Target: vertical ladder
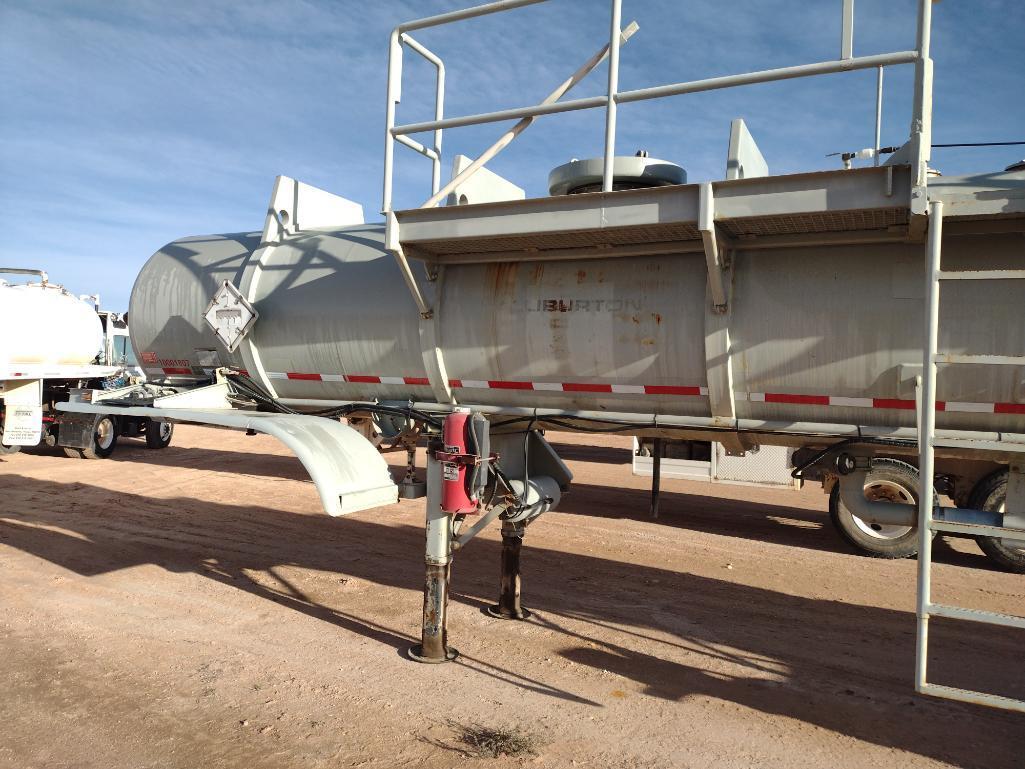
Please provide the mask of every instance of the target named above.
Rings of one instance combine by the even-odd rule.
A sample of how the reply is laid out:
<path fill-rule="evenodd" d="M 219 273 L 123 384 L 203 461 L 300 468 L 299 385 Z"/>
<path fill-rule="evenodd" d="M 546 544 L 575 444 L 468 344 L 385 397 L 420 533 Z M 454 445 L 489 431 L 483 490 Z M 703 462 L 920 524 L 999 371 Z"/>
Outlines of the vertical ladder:
<path fill-rule="evenodd" d="M 926 342 L 923 358 L 923 369 L 918 418 L 920 476 L 922 480 L 918 515 L 920 543 L 918 560 L 916 656 L 915 688 L 918 693 L 1021 712 L 1025 712 L 1025 701 L 927 682 L 929 618 L 935 616 L 1025 629 L 1025 617 L 935 603 L 931 601 L 932 532 L 941 531 L 1025 538 L 1025 527 L 981 526 L 956 521 L 956 516 L 943 515 L 942 520 L 934 520 L 934 447 L 980 447 L 978 442 L 965 439 L 947 438 L 937 439 L 935 429 L 937 364 L 1025 365 L 1025 357 L 1018 356 L 937 354 L 941 280 L 1000 280 L 1025 278 L 1025 270 L 941 271 L 941 249 L 943 214 L 943 201 L 934 201 L 930 203 L 929 230 L 927 249 Z M 1008 485 L 1008 506 L 1005 518 L 1015 513 L 1024 514 L 1025 509 L 1011 509 L 1011 504 L 1025 499 L 1011 491 L 1024 467 L 1012 467 Z"/>

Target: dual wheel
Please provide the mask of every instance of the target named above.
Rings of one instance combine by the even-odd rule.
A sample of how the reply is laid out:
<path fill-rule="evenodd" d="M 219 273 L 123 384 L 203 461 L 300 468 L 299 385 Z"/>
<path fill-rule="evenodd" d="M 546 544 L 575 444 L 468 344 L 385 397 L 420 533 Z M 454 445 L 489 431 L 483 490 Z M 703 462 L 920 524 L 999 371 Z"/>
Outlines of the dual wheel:
<path fill-rule="evenodd" d="M 871 556 L 894 559 L 915 556 L 918 551 L 918 529 L 914 527 L 869 523 L 853 515 L 841 501 L 838 484 L 832 489 L 829 506 L 831 519 L 841 536 L 853 546 Z M 894 459 L 876 459 L 865 479 L 865 497 L 871 501 L 881 501 L 917 505 L 919 498 L 920 479 L 918 471 L 914 466 Z M 979 481 L 970 495 L 969 506 L 973 509 L 1002 512 L 1005 508 L 1008 470 L 999 470 Z M 980 536 L 975 538 L 985 554 L 1000 568 L 1018 573 L 1025 573 L 1025 548 L 1011 547 L 998 537 Z"/>
<path fill-rule="evenodd" d="M 83 449 L 64 447 L 65 454 L 71 458 L 102 459 L 111 456 L 116 446 L 119 434 L 118 423 L 115 418 L 109 415 L 98 415 L 95 421 L 92 445 Z M 170 444 L 173 433 L 173 427 L 171 423 L 147 420 L 143 429 L 147 447 L 153 449 L 160 449 L 165 448 Z"/>

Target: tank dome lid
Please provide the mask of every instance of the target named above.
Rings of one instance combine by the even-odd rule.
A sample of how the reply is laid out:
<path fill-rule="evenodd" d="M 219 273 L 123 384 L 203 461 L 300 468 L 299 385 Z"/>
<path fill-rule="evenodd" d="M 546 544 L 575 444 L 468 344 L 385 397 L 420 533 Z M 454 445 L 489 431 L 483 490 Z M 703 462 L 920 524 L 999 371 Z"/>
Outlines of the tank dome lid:
<path fill-rule="evenodd" d="M 634 156 L 616 156 L 613 161 L 614 190 L 630 189 L 683 184 L 687 182 L 686 171 L 679 165 L 663 160 L 648 157 L 646 152 L 641 151 Z M 554 169 L 548 174 L 549 193 L 554 196 L 587 192 L 601 191 L 604 160 L 600 157 L 581 160 L 573 160 Z"/>

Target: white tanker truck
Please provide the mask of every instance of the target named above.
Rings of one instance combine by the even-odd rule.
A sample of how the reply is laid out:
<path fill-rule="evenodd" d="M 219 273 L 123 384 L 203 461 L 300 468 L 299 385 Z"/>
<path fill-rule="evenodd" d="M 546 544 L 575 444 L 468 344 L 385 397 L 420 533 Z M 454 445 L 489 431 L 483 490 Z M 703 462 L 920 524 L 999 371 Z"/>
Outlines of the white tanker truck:
<path fill-rule="evenodd" d="M 149 378 L 162 388 L 98 394 L 60 406 L 71 419 L 112 412 L 158 420 L 178 419 L 267 432 L 293 448 L 312 476 L 327 512 L 337 515 L 427 493 L 427 552 L 422 642 L 410 655 L 431 663 L 453 658 L 444 628 L 451 559 L 490 521 L 503 521 L 502 586 L 495 616 L 519 619 L 519 545 L 528 523 L 557 504 L 572 477 L 541 433 L 544 428 L 621 433 L 646 438 L 718 442 L 737 455 L 761 445 L 794 448 L 795 475 L 822 481 L 831 492 L 834 517 L 850 540 L 879 554 L 920 555 L 917 689 L 925 693 L 1021 709 L 1022 703 L 937 685 L 926 680 L 928 617 L 941 616 L 1025 627 L 1023 619 L 939 605 L 929 597 L 930 540 L 936 531 L 976 537 L 1001 567 L 1023 570 L 1025 556 L 1025 170 L 942 178 L 930 174 L 931 120 L 930 0 L 921 0 L 914 49 L 860 57 L 853 54 L 853 3 L 843 3 L 841 53 L 836 60 L 630 91 L 617 89 L 619 50 L 637 26 L 620 27 L 620 0 L 613 0 L 611 40 L 540 105 L 443 119 L 443 61 L 411 36 L 416 30 L 530 4 L 539 0 L 508 0 L 397 26 L 390 41 L 383 223 L 364 223 L 360 205 L 279 176 L 262 230 L 179 239 L 156 252 L 139 273 L 131 296 L 132 344 Z M 742 120 L 731 126 L 725 181 L 690 184 L 680 166 L 649 157 L 615 157 L 616 104 L 707 90 L 860 69 L 879 71 L 875 148 L 843 158 L 870 156 L 875 166 L 774 177 Z M 480 167 L 542 114 L 595 108 L 607 110 L 605 156 L 562 165 L 549 176 L 551 196 L 534 199 Z M 426 485 L 411 473 L 397 489 L 376 449 L 356 431 L 324 416 L 387 421 L 410 453 L 420 437 L 428 438 Z M 902 64 L 915 68 L 913 119 L 908 142 L 887 152 L 879 147 L 882 69 Z M 437 120 L 396 125 L 404 49 L 423 56 L 438 68 Z M 509 119 L 520 121 L 475 161 L 458 157 L 451 183 L 440 185 L 442 130 Z M 418 210 L 392 209 L 393 148 L 400 143 L 432 161 L 432 195 Z M 563 95 L 607 57 L 610 83 L 604 96 L 561 101 Z"/>
<path fill-rule="evenodd" d="M 37 279 L 17 284 L 0 279 L 0 366 L 0 454 L 14 454 L 24 446 L 45 445 L 62 447 L 68 456 L 94 459 L 110 457 L 120 436 L 144 437 L 149 448 L 165 448 L 171 440 L 172 424 L 116 413 L 78 417 L 56 411 L 55 404 L 68 401 L 75 392 L 101 392 L 116 385 L 127 385 L 126 365 L 130 363 L 127 347 L 127 325 L 123 318 L 87 303 L 97 297 L 76 297 L 61 286 L 50 282 L 46 271 L 26 268 L 0 268 L 0 274 L 33 276 Z"/>

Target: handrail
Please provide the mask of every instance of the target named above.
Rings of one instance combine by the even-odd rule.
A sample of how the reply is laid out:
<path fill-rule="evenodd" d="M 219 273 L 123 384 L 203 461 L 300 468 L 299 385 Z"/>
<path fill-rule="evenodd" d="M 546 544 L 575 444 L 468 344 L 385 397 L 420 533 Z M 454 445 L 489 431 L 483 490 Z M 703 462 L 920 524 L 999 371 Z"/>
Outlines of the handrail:
<path fill-rule="evenodd" d="M 751 84 L 880 67 L 891 65 L 916 62 L 919 58 L 914 50 L 815 63 L 761 71 L 618 92 L 612 97 L 615 103 L 625 103 L 705 91 L 716 90 Z M 566 101 L 515 108 L 480 114 L 448 118 L 438 121 L 431 121 L 395 126 L 389 131 L 394 137 L 427 131 L 496 122 L 512 119 L 603 107 L 607 104 L 607 96 L 595 96 Z"/>
<path fill-rule="evenodd" d="M 409 31 L 437 26 L 544 2 L 549 0 L 499 0 L 499 1 L 399 24 L 392 32 L 389 60 L 384 176 L 382 210 L 388 213 L 392 208 L 393 147 L 399 141 L 433 160 L 435 175 L 432 184 L 432 201 L 437 197 L 438 185 L 437 175 L 441 160 L 440 137 L 444 129 L 603 107 L 606 111 L 603 190 L 611 190 L 618 104 L 774 81 L 873 68 L 877 69 L 876 144 L 878 148 L 881 125 L 882 67 L 900 64 L 915 64 L 914 102 L 910 134 L 910 154 L 915 173 L 911 204 L 913 214 L 926 214 L 927 165 L 930 153 L 932 89 L 931 30 L 931 0 L 918 0 L 918 8 L 915 49 L 863 56 L 854 56 L 854 0 L 841 0 L 841 35 L 839 59 L 623 91 L 618 88 L 619 39 L 622 0 L 610 0 L 609 75 L 605 95 L 446 118 L 441 118 L 443 93 L 438 91 L 435 120 L 401 125 L 395 125 L 395 109 L 401 90 L 401 48 L 404 43 L 426 57 L 425 49 L 407 36 Z M 435 156 L 424 146 L 409 138 L 409 134 L 435 131 Z"/>
<path fill-rule="evenodd" d="M 40 277 L 42 285 L 48 285 L 48 275 L 46 271 L 40 269 L 22 268 L 4 268 L 0 267 L 0 274 L 36 275 Z"/>

